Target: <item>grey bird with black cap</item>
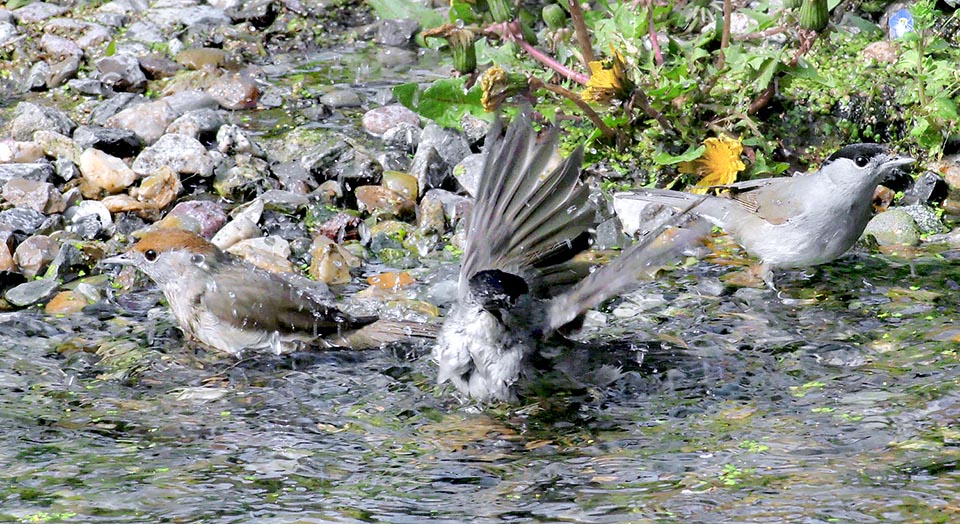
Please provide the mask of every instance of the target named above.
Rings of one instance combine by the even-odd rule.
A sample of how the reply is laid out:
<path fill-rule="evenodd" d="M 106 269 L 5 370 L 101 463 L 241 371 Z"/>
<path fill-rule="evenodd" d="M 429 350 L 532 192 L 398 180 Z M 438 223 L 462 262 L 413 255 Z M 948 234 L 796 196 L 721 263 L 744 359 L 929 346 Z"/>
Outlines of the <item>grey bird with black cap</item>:
<path fill-rule="evenodd" d="M 773 288 L 773 268 L 802 268 L 831 262 L 848 251 L 861 236 L 872 214 L 872 201 L 876 187 L 898 168 L 913 163 L 914 159 L 896 154 L 884 145 L 862 143 L 845 146 L 830 156 L 817 171 L 808 175 L 759 179 L 718 187 L 727 191 L 723 196 L 708 196 L 694 211 L 727 232 L 751 254 L 761 259 L 761 267 L 765 282 Z M 617 198 L 635 199 L 681 208 L 702 197 L 698 195 L 662 189 L 643 189 L 619 194 Z"/>
<path fill-rule="evenodd" d="M 512 401 L 535 381 L 558 370 L 575 386 L 587 370 L 572 370 L 561 349 L 571 344 L 563 335 L 581 326 L 584 313 L 606 300 L 635 286 L 641 273 L 678 255 L 696 233 L 662 235 L 673 222 L 655 227 L 611 263 L 590 273 L 590 264 L 574 258 L 589 247 L 590 229 L 596 224 L 596 209 L 589 199 L 590 189 L 579 181 L 583 150 L 580 146 L 552 171 L 546 168 L 556 149 L 559 128 L 552 128 L 540 136 L 533 130 L 530 114 L 526 110 L 514 118 L 505 134 L 499 117 L 484 141 L 487 153 L 473 208 L 468 219 L 465 249 L 461 261 L 457 303 L 448 314 L 432 355 L 438 366 L 438 382 L 451 382 L 461 392 L 472 399 Z"/>

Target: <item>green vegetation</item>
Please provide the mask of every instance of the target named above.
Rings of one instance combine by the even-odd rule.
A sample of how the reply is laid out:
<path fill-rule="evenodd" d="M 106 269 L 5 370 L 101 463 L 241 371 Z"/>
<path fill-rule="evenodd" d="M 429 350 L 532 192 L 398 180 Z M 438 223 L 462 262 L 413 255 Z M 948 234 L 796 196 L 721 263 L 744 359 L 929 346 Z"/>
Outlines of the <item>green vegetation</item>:
<path fill-rule="evenodd" d="M 395 89 L 398 101 L 445 126 L 457 127 L 463 114 L 488 115 L 510 97 L 535 101 L 536 108 L 549 119 L 561 112 L 591 120 L 594 126 L 564 119 L 572 140 L 593 139 L 587 160 L 602 161 L 620 173 L 633 173 L 633 184 L 663 183 L 676 176 L 669 167 L 697 157 L 705 139 L 725 134 L 741 140 L 748 161 L 746 176 L 777 174 L 793 164 L 815 163 L 828 151 L 852 141 L 883 141 L 922 158 L 939 157 L 947 140 L 960 133 L 957 102 L 960 85 L 960 48 L 946 30 L 954 13 L 942 14 L 931 0 L 913 3 L 914 30 L 890 42 L 879 24 L 885 5 L 866 3 L 857 10 L 834 1 L 787 2 L 787 9 L 762 0 L 755 8 L 724 9 L 723 1 L 683 0 L 666 5 L 600 0 L 581 13 L 576 2 L 537 3 L 515 12 L 514 3 L 452 1 L 448 20 L 407 0 L 378 0 L 369 2 L 381 17 L 415 17 L 423 24 L 423 45 L 446 47 L 452 55 L 476 57 L 474 61 L 456 61 L 461 77 L 439 80 L 430 85 L 403 84 Z M 684 183 L 695 183 L 695 178 L 680 177 Z M 599 49 L 605 56 L 591 56 Z"/>

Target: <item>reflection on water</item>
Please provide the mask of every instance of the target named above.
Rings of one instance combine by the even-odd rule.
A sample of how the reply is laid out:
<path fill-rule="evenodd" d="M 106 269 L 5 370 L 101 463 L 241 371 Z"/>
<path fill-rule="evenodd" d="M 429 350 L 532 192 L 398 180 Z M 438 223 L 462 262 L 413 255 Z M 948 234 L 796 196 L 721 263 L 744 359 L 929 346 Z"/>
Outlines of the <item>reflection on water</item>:
<path fill-rule="evenodd" d="M 336 352 L 236 362 L 186 347 L 150 293 L 127 297 L 123 308 L 104 305 L 79 319 L 13 315 L 1 318 L 0 353 L 0 520 L 92 522 L 497 522 L 950 522 L 960 518 L 958 459 L 960 397 L 954 273 L 948 260 L 917 260 L 910 269 L 867 257 L 848 257 L 809 280 L 786 277 L 785 292 L 819 297 L 815 304 L 787 306 L 767 290 L 742 290 L 727 296 L 703 295 L 704 283 L 720 270 L 702 267 L 699 274 L 678 273 L 605 310 L 606 325 L 594 329 L 583 345 L 626 372 L 620 382 L 587 400 L 550 399 L 514 408 L 464 406 L 433 384 L 427 348 L 394 348 L 364 353 Z M 645 307 L 639 297 L 663 296 L 659 307 Z M 138 359 L 133 370 L 123 364 L 125 357 Z"/>

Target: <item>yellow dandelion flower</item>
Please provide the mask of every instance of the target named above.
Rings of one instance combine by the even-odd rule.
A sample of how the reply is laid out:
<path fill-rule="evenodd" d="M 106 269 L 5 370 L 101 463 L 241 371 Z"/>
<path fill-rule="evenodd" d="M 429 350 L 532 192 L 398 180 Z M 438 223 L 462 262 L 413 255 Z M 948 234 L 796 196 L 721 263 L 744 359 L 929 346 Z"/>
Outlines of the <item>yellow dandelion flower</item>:
<path fill-rule="evenodd" d="M 629 91 L 630 83 L 626 78 L 625 69 L 625 62 L 623 56 L 618 49 L 610 45 L 612 58 L 605 60 L 596 60 L 589 63 L 591 74 L 586 87 L 580 97 L 585 101 L 590 102 L 607 103 L 619 95 L 624 95 Z"/>
<path fill-rule="evenodd" d="M 698 174 L 701 178 L 691 192 L 701 194 L 706 193 L 709 187 L 730 184 L 736 181 L 738 173 L 747 168 L 740 158 L 744 148 L 740 140 L 722 135 L 718 138 L 707 138 L 704 143 L 706 148 L 701 157 L 693 161 L 680 163 L 679 172 L 687 174 Z"/>
<path fill-rule="evenodd" d="M 522 91 L 528 88 L 529 82 L 528 78 L 521 74 L 509 73 L 496 65 L 486 70 L 481 76 L 479 81 L 482 93 L 481 103 L 486 111 L 491 112 L 495 111 L 505 99 Z"/>

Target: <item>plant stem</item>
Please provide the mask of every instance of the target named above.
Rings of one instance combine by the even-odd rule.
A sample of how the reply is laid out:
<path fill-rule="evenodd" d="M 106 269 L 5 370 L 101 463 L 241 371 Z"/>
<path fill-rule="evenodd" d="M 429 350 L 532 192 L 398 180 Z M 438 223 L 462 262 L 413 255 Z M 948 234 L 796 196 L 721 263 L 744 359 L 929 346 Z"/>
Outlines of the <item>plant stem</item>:
<path fill-rule="evenodd" d="M 648 18 L 648 32 L 651 42 L 651 46 L 654 53 L 655 62 L 658 66 L 662 66 L 664 62 L 662 51 L 659 45 L 658 36 L 655 28 L 654 17 L 654 8 L 655 8 L 653 0 L 648 0 L 649 5 Z"/>
<path fill-rule="evenodd" d="M 585 86 L 589 80 L 589 76 L 575 71 L 558 62 L 552 57 L 532 45 L 523 38 L 522 32 L 517 21 L 506 23 L 490 25 L 486 30 L 493 32 L 508 40 L 516 42 L 522 49 L 534 58 L 566 78 Z"/>
<path fill-rule="evenodd" d="M 729 46 L 732 14 L 732 0 L 723 0 L 723 23 L 721 37 L 720 51 L 717 66 L 718 69 L 723 68 L 725 61 L 725 55 L 724 50 Z"/>
<path fill-rule="evenodd" d="M 656 120 L 665 132 L 673 134 L 676 132 L 664 115 L 652 107 L 649 102 L 649 98 L 640 88 L 635 89 L 631 98 L 630 105 L 636 105 L 650 118 Z"/>
<path fill-rule="evenodd" d="M 576 37 L 580 48 L 581 48 L 583 64 L 586 70 L 590 70 L 589 63 L 595 60 L 595 56 L 593 50 L 589 31 L 585 23 L 579 0 L 568 0 L 569 9 Z"/>
<path fill-rule="evenodd" d="M 576 104 L 583 112 L 586 117 L 599 129 L 605 138 L 610 139 L 617 136 L 617 132 L 605 124 L 598 114 L 594 111 L 592 107 L 579 96 L 573 92 L 560 86 L 545 83 L 538 78 L 530 76 L 529 81 L 531 89 L 544 89 L 564 97 Z"/>

